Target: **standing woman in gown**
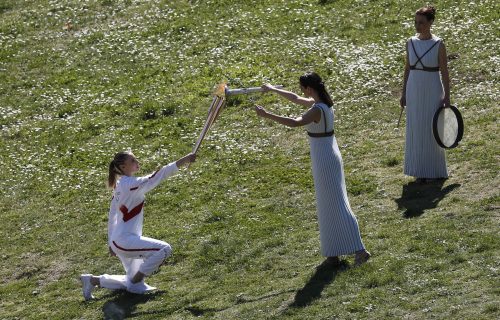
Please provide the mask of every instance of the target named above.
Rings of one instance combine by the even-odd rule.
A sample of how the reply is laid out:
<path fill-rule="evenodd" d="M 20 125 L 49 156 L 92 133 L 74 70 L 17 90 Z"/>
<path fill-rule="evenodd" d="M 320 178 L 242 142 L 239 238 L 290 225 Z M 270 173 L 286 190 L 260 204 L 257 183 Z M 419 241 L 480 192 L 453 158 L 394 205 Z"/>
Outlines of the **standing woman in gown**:
<path fill-rule="evenodd" d="M 370 256 L 361 239 L 357 220 L 351 209 L 347 196 L 342 160 L 334 133 L 334 116 L 332 108 L 333 103 L 320 76 L 315 73 L 307 73 L 299 78 L 300 88 L 306 97 L 301 97 L 294 93 L 285 90 L 279 89 L 267 84 L 262 86 L 264 91 L 277 93 L 292 102 L 309 108 L 304 114 L 297 118 L 282 117 L 268 112 L 260 106 L 256 106 L 257 115 L 290 127 L 305 126 L 309 135 L 310 151 L 316 196 L 318 221 L 319 225 L 321 248 L 322 255 L 326 257 L 329 264 L 336 265 L 340 264 L 339 255 L 355 254 L 355 264 L 359 265 L 367 261 Z"/>
<path fill-rule="evenodd" d="M 403 109 L 406 105 L 407 122 L 406 131 L 405 156 L 404 174 L 416 177 L 418 183 L 427 182 L 436 179 L 444 179 L 448 177 L 445 153 L 435 140 L 432 130 L 433 117 L 438 108 L 450 106 L 450 88 L 446 49 L 442 40 L 431 33 L 431 29 L 435 16 L 435 7 L 425 6 L 415 12 L 415 26 L 417 34 L 408 40 L 406 46 L 406 59 L 403 88 L 400 105 Z"/>

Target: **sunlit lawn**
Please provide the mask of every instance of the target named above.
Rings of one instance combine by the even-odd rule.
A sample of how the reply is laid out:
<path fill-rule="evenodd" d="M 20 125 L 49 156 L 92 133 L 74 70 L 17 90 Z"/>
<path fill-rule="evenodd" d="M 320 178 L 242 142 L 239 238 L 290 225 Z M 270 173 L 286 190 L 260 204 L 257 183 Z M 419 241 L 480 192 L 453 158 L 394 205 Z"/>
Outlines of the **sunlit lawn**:
<path fill-rule="evenodd" d="M 136 0 L 66 1 L 5 1 L 0 2 L 0 208 L 1 212 L 0 313 L 1 319 L 93 319 L 97 318 L 180 319 L 200 318 L 233 319 L 499 319 L 499 160 L 498 127 L 499 75 L 498 38 L 500 6 L 497 1 L 437 1 L 438 14 L 433 30 L 447 44 L 452 85 L 452 100 L 461 110 L 465 120 L 465 136 L 458 148 L 446 152 L 451 176 L 445 183 L 421 187 L 403 175 L 404 119 L 400 130 L 396 129 L 406 39 L 413 34 L 413 12 L 420 6 L 411 1 L 142 1 Z M 95 301 L 84 304 L 78 279 L 80 273 L 123 273 L 118 260 L 107 255 L 107 212 L 111 193 L 105 187 L 108 162 L 116 151 L 130 148 L 141 159 L 144 174 L 189 152 L 201 131 L 215 85 L 226 80 L 231 87 L 258 86 L 266 82 L 281 84 L 298 93 L 297 77 L 310 69 L 322 74 L 335 101 L 335 131 L 343 157 L 351 206 L 357 215 L 364 241 L 374 258 L 361 268 L 352 268 L 352 257 L 346 257 L 343 270 L 335 272 L 320 267 L 319 241 L 308 145 L 304 130 L 287 128 L 256 118 L 252 106 L 257 103 L 283 115 L 298 115 L 304 110 L 270 94 L 233 97 L 202 145 L 197 163 L 148 194 L 143 234 L 170 242 L 175 252 L 166 265 L 148 281 L 160 289 L 157 293 L 141 296 L 97 290 Z"/>

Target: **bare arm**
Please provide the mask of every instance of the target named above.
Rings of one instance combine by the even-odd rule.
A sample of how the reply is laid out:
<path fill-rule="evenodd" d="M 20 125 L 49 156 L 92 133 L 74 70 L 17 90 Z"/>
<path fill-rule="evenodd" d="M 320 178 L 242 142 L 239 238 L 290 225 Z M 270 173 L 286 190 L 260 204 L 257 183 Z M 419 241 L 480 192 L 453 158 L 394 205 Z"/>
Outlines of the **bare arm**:
<path fill-rule="evenodd" d="M 406 52 L 405 65 L 404 76 L 402 92 L 400 100 L 400 104 L 401 108 L 404 108 L 406 105 L 406 88 L 409 75 L 410 71 L 409 58 L 408 49 L 408 45 L 406 45 Z"/>
<path fill-rule="evenodd" d="M 314 121 L 319 121 L 321 118 L 321 111 L 317 107 L 312 107 L 301 116 L 297 118 L 293 118 L 280 116 L 267 112 L 264 108 L 260 106 L 256 106 L 255 109 L 258 116 L 269 119 L 289 127 L 294 127 L 303 126 L 308 124 Z"/>
<path fill-rule="evenodd" d="M 297 104 L 302 105 L 306 107 L 310 107 L 314 104 L 314 100 L 315 99 L 302 97 L 292 92 L 282 89 L 276 88 L 271 85 L 267 84 L 266 84 L 262 86 L 262 88 L 264 92 L 274 92 L 285 98 L 290 101 Z"/>
<path fill-rule="evenodd" d="M 450 84 L 448 67 L 447 60 L 447 54 L 445 45 L 441 41 L 439 49 L 439 66 L 445 94 L 443 100 L 443 104 L 446 108 L 447 107 L 451 105 L 450 100 Z"/>

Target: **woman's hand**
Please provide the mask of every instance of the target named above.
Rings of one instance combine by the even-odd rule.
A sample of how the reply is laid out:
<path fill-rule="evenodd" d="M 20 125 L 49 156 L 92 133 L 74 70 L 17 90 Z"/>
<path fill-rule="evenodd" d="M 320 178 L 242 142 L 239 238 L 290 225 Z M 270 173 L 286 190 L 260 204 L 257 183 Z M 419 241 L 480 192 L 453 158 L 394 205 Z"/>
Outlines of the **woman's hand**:
<path fill-rule="evenodd" d="M 257 115 L 261 117 L 265 117 L 267 115 L 267 111 L 261 106 L 257 105 L 256 107 L 255 105 L 255 110 Z"/>
<path fill-rule="evenodd" d="M 196 161 L 196 154 L 194 153 L 190 153 L 178 160 L 177 160 L 176 164 L 178 168 L 179 167 Z"/>
<path fill-rule="evenodd" d="M 264 93 L 265 92 L 269 92 L 275 89 L 275 87 L 270 84 L 265 84 L 261 86 L 261 87 Z"/>
<path fill-rule="evenodd" d="M 401 108 L 405 108 L 406 104 L 406 99 L 405 95 L 402 95 L 400 99 L 400 106 Z"/>
<path fill-rule="evenodd" d="M 444 97 L 441 102 L 441 105 L 445 108 L 450 107 L 451 105 L 450 98 L 448 97 Z"/>

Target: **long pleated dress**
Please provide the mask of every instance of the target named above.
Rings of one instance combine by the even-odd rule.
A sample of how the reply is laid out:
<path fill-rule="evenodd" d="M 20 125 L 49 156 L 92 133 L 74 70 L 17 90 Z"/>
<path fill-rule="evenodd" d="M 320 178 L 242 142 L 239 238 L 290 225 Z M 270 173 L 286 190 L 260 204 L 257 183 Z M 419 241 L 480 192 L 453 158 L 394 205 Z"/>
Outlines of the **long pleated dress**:
<path fill-rule="evenodd" d="M 410 71 L 406 87 L 406 115 L 407 121 L 406 130 L 404 174 L 420 178 L 444 178 L 448 177 L 445 152 L 437 143 L 433 135 L 432 128 L 433 117 L 436 111 L 440 106 L 441 101 L 444 96 L 444 91 L 440 76 L 438 54 L 441 39 L 434 37 L 428 40 L 420 40 L 415 36 L 408 41 L 408 48 Z"/>
<path fill-rule="evenodd" d="M 360 235 L 358 223 L 352 211 L 348 200 L 345 181 L 342 159 L 335 136 L 331 135 L 323 137 L 313 137 L 309 136 L 310 152 L 315 189 L 322 256 L 331 257 L 350 254 L 365 248 Z M 318 103 L 314 105 L 322 110 L 321 120 L 317 123 L 312 122 L 305 127 L 308 132 L 319 134 L 333 131 L 334 116 L 333 109 L 322 103 Z"/>

